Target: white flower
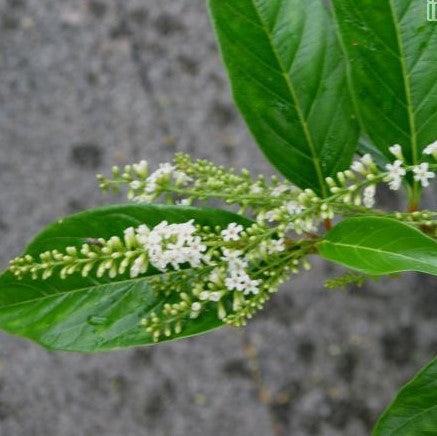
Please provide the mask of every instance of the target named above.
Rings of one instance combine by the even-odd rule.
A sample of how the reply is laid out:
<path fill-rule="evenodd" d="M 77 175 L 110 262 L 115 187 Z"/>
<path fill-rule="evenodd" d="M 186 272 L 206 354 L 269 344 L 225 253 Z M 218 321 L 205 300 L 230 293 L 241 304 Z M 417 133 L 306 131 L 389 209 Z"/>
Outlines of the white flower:
<path fill-rule="evenodd" d="M 413 167 L 414 176 L 414 180 L 419 181 L 420 181 L 423 187 L 428 187 L 429 185 L 429 179 L 431 179 L 435 177 L 435 173 L 430 171 L 429 170 L 429 163 L 425 162 Z"/>
<path fill-rule="evenodd" d="M 140 256 L 136 258 L 130 270 L 130 276 L 131 278 L 135 278 L 142 274 L 146 273 L 147 269 L 147 261 L 145 255 L 140 255 Z"/>
<path fill-rule="evenodd" d="M 388 173 L 386 180 L 389 182 L 389 186 L 391 190 L 397 190 L 400 188 L 402 181 L 402 177 L 405 176 L 406 172 L 405 168 L 403 168 L 403 162 L 400 160 L 396 160 L 391 164 L 387 164 L 385 168 L 387 169 Z"/>
<path fill-rule="evenodd" d="M 241 272 L 237 274 L 235 273 L 233 274 L 225 280 L 225 284 L 228 289 L 233 290 L 244 292 L 244 291 L 250 282 L 250 278 L 247 274 L 246 272 L 242 271 Z"/>
<path fill-rule="evenodd" d="M 280 211 L 279 209 L 276 209 L 272 210 L 265 212 L 264 217 L 267 221 L 272 222 L 278 220 L 280 215 Z"/>
<path fill-rule="evenodd" d="M 203 301 L 208 300 L 209 298 L 209 294 L 211 294 L 207 291 L 202 291 L 199 295 L 199 299 Z"/>
<path fill-rule="evenodd" d="M 274 239 L 270 240 L 267 245 L 267 252 L 270 254 L 278 253 L 279 252 L 283 252 L 285 249 L 284 238 L 281 238 L 276 240 Z"/>
<path fill-rule="evenodd" d="M 428 145 L 423 151 L 424 154 L 429 155 L 433 155 L 434 158 L 437 159 L 437 141 L 436 141 L 431 144 Z"/>
<path fill-rule="evenodd" d="M 294 201 L 290 201 L 284 204 L 284 206 L 285 210 L 291 215 L 293 215 L 301 213 L 303 211 L 303 207 L 298 202 Z"/>
<path fill-rule="evenodd" d="M 132 227 L 130 227 L 124 230 L 124 240 L 125 244 L 128 249 L 132 248 L 135 244 L 137 240 L 136 237 L 135 233 L 135 229 Z"/>
<path fill-rule="evenodd" d="M 173 175 L 173 177 L 175 181 L 178 186 L 182 186 L 186 185 L 192 181 L 193 179 L 183 172 L 179 171 L 175 171 Z"/>
<path fill-rule="evenodd" d="M 351 169 L 356 172 L 360 174 L 366 175 L 366 170 L 364 165 L 359 161 L 354 161 L 351 166 Z"/>
<path fill-rule="evenodd" d="M 169 163 L 162 163 L 157 170 L 150 175 L 146 180 L 146 186 L 145 190 L 149 193 L 154 193 L 157 189 L 159 183 L 165 180 L 170 178 L 175 171 L 175 167 Z"/>
<path fill-rule="evenodd" d="M 231 276 L 226 278 L 225 281 L 225 285 L 228 290 L 238 290 L 238 289 L 240 286 L 241 282 L 239 276 L 235 275 L 233 275 Z"/>
<path fill-rule="evenodd" d="M 242 258 L 238 258 L 238 259 L 233 260 L 228 263 L 228 270 L 233 274 L 241 274 L 248 265 L 248 261 L 246 259 Z"/>
<path fill-rule="evenodd" d="M 259 185 L 255 184 L 256 185 L 251 186 L 250 191 L 250 193 L 255 195 L 263 192 L 263 188 Z"/>
<path fill-rule="evenodd" d="M 131 182 L 129 186 L 130 186 L 131 189 L 136 190 L 141 189 L 142 185 L 142 182 L 138 181 L 139 180 L 135 180 Z"/>
<path fill-rule="evenodd" d="M 216 268 L 210 273 L 209 277 L 209 281 L 213 283 L 213 284 L 217 284 L 221 282 L 222 278 L 222 276 L 221 271 L 217 268 Z"/>
<path fill-rule="evenodd" d="M 140 225 L 136 230 L 136 238 L 139 243 L 143 245 L 147 245 L 149 241 L 150 229 L 145 225 Z M 126 230 L 125 232 L 125 238 L 126 236 Z"/>
<path fill-rule="evenodd" d="M 202 306 L 200 302 L 193 302 L 191 306 L 191 310 L 194 312 L 199 312 L 201 310 Z"/>
<path fill-rule="evenodd" d="M 274 188 L 271 192 L 271 195 L 276 197 L 281 195 L 289 190 L 289 188 L 287 185 L 283 184 L 280 184 Z"/>
<path fill-rule="evenodd" d="M 370 166 L 374 164 L 372 156 L 369 154 L 367 153 L 363 155 L 360 160 L 363 165 Z"/>
<path fill-rule="evenodd" d="M 373 159 L 371 155 L 369 154 L 364 154 L 360 159 L 359 161 L 354 161 L 351 166 L 351 170 L 352 170 L 360 174 L 364 175 L 364 176 L 368 174 L 368 167 L 374 165 Z"/>
<path fill-rule="evenodd" d="M 222 296 L 221 292 L 217 292 L 211 292 L 209 295 L 209 301 L 217 302 L 220 301 L 220 300 Z"/>
<path fill-rule="evenodd" d="M 376 189 L 375 185 L 369 185 L 371 186 L 366 187 L 363 192 L 363 205 L 368 208 L 372 208 L 374 206 L 375 202 L 375 197 Z"/>
<path fill-rule="evenodd" d="M 250 282 L 248 282 L 246 287 L 244 290 L 244 294 L 246 295 L 251 294 L 255 295 L 259 293 L 259 289 L 258 285 L 262 282 L 259 280 L 250 280 Z"/>
<path fill-rule="evenodd" d="M 155 181 L 149 180 L 148 180 L 146 185 L 145 190 L 147 193 L 152 194 L 157 190 L 157 183 Z"/>
<path fill-rule="evenodd" d="M 244 269 L 249 265 L 247 259 L 240 257 L 242 252 L 238 250 L 234 250 L 222 249 L 223 255 L 222 259 L 228 264 L 228 273 L 231 275 L 239 275 L 244 273 Z"/>
<path fill-rule="evenodd" d="M 399 144 L 394 144 L 393 146 L 389 147 L 389 149 L 390 153 L 394 155 L 397 159 L 402 160 L 403 160 L 402 148 L 401 147 Z"/>
<path fill-rule="evenodd" d="M 225 249 L 222 249 L 223 256 L 222 259 L 226 262 L 231 262 L 236 260 L 241 256 L 242 252 L 243 251 L 237 250 L 232 250 L 224 248 Z"/>
<path fill-rule="evenodd" d="M 240 238 L 240 234 L 244 227 L 235 223 L 230 223 L 226 229 L 221 232 L 222 238 L 223 236 L 224 241 L 238 241 Z"/>
<path fill-rule="evenodd" d="M 145 177 L 147 176 L 148 168 L 148 162 L 145 160 L 143 160 L 138 163 L 133 165 L 133 168 L 136 173 L 141 177 Z"/>

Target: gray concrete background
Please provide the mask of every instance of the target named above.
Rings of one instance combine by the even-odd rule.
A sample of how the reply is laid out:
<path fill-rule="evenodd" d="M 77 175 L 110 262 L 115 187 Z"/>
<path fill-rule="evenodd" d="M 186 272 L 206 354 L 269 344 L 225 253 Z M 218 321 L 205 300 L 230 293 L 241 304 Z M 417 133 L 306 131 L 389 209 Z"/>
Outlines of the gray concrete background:
<path fill-rule="evenodd" d="M 225 329 L 190 340 L 153 347 L 99 355 L 48 353 L 32 343 L 4 335 L 0 336 L 0 436 L 156 435 L 187 436 L 367 435 L 376 418 L 396 389 L 436 353 L 437 299 L 435 280 L 411 274 L 345 291 L 325 291 L 322 286 L 323 278 L 335 272 L 332 267 L 318 261 L 313 271 L 294 279 L 268 304 L 267 308 L 244 330 Z M 245 166 L 254 171 L 271 171 L 252 141 L 232 105 L 203 0 L 0 0 L 0 262 L 3 267 L 41 227 L 62 215 L 114 200 L 99 194 L 94 175 L 113 166 L 145 158 L 155 163 L 168 160 L 175 151 L 188 151 L 195 156 L 238 167 Z M 386 196 L 389 204 L 396 206 L 397 200 Z"/>

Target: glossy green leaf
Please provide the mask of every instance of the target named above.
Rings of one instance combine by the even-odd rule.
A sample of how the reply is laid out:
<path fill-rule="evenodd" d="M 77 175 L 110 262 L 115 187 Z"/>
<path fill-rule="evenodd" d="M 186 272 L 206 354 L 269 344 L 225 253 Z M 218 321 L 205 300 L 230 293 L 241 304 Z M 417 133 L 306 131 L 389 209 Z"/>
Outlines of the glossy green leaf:
<path fill-rule="evenodd" d="M 320 194 L 325 194 L 324 177 L 332 175 L 348 166 L 357 145 L 358 131 L 347 86 L 345 63 L 331 17 L 321 0 L 209 0 L 211 17 L 215 27 L 223 59 L 227 68 L 235 101 L 260 147 L 274 166 L 290 180 L 302 188 L 311 188 Z"/>
<path fill-rule="evenodd" d="M 344 220 L 329 232 L 319 246 L 320 254 L 325 258 L 370 275 L 383 275 L 407 271 L 417 271 L 437 275 L 437 242 L 411 226 L 390 218 L 370 217 L 357 217 Z"/>
<path fill-rule="evenodd" d="M 437 434 L 437 357 L 427 366 L 414 377 L 398 394 L 393 403 L 389 406 L 381 417 L 373 431 L 373 436 L 429 436 Z"/>
<path fill-rule="evenodd" d="M 131 279 L 127 276 L 120 276 L 115 279 L 90 277 L 85 279 L 78 274 L 62 280 L 54 276 L 47 280 L 16 279 L 9 271 L 0 276 L 0 328 L 7 332 L 29 338 L 50 349 L 91 352 L 152 343 L 152 339 L 138 321 L 151 311 L 158 310 L 170 298 L 156 293 L 150 283 L 152 275 Z M 165 220 L 171 223 L 185 222 L 191 219 L 202 225 L 224 226 L 231 222 L 249 223 L 244 218 L 231 213 L 212 209 L 151 205 L 117 205 L 88 211 L 74 215 L 49 226 L 31 244 L 25 252 L 34 256 L 49 249 L 63 250 L 68 246 L 81 246 L 89 238 L 108 238 L 114 235 L 122 236 L 124 229 L 144 223 L 152 227 Z M 172 339 L 194 335 L 219 327 L 222 323 L 217 317 L 215 311 L 211 311 L 187 323 L 181 334 L 167 338 Z"/>
<path fill-rule="evenodd" d="M 437 24 L 427 21 L 426 0 L 333 0 L 335 14 L 340 36 L 348 61 L 351 88 L 358 114 L 363 127 L 376 146 L 388 157 L 393 160 L 387 148 L 394 144 L 401 144 L 407 161 L 412 164 L 425 160 L 422 151 L 424 147 L 437 139 Z"/>

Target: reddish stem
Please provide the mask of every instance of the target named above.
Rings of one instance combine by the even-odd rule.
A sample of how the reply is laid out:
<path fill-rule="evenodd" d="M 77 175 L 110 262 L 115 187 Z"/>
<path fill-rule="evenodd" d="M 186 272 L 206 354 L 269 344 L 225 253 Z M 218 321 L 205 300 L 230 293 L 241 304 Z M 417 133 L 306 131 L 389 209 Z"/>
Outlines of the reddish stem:
<path fill-rule="evenodd" d="M 330 219 L 325 219 L 324 222 L 324 226 L 327 232 L 328 231 L 332 229 L 332 220 Z"/>

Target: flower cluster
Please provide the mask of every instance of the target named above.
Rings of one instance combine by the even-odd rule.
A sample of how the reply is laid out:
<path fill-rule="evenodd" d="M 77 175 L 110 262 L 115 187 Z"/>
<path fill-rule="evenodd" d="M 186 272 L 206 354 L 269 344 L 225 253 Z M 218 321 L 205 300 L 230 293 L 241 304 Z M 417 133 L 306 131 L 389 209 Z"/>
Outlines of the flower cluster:
<path fill-rule="evenodd" d="M 194 224 L 194 219 L 188 222 L 180 224 L 169 224 L 165 221 L 161 222 L 151 232 L 145 224 L 141 226 L 136 230 L 136 238 L 148 252 L 148 256 L 151 264 L 156 268 L 164 272 L 170 264 L 176 271 L 184 264 L 188 264 L 194 268 L 200 266 L 202 261 L 206 260 L 204 253 L 208 247 L 202 241 L 201 237 L 195 235 L 197 230 Z M 131 234 L 133 233 L 131 228 Z"/>
<path fill-rule="evenodd" d="M 237 222 L 230 222 L 224 227 L 212 228 L 198 225 L 192 220 L 181 223 L 161 222 L 150 228 L 146 224 L 125 229 L 122 235 L 103 239 L 88 239 L 83 245 L 45 251 L 36 258 L 28 255 L 12 260 L 10 270 L 20 279 L 28 275 L 35 279 L 48 279 L 57 273 L 61 278 L 80 273 L 84 278 L 93 273 L 98 279 L 106 275 L 112 278 L 146 280 L 157 295 L 164 294 L 167 298 L 165 303 L 140 321 L 154 340 L 180 334 L 188 320 L 216 313 L 221 322 L 236 326 L 244 325 L 264 304 L 289 275 L 310 267 L 306 256 L 315 252 L 321 223 L 327 228 L 335 216 L 382 214 L 428 230 L 429 235 L 437 234 L 436 213 L 426 211 L 385 213 L 374 209 L 377 184 L 386 182 L 393 191 L 399 189 L 406 176 L 426 187 L 434 176 L 435 165 L 425 162 L 415 165 L 406 165 L 400 145 L 393 145 L 389 150 L 395 159 L 381 171 L 368 153 L 353 162 L 350 168 L 325 179 L 328 192 L 323 198 L 310 189 L 300 189 L 275 177 L 268 180 L 264 177 L 252 178 L 246 170 L 237 173 L 203 160 L 194 161 L 184 154 L 177 155 L 172 163 L 163 163 L 152 173 L 146 161 L 126 166 L 123 171 L 114 166 L 112 179 L 99 175 L 101 189 L 116 191 L 127 185 L 129 199 L 141 202 L 151 202 L 163 198 L 176 204 L 188 204 L 213 198 L 239 206 L 241 211 L 249 209 L 255 222 L 248 228 Z M 353 283 L 361 283 L 364 277 L 353 274 L 326 283 L 328 287 Z M 424 149 L 423 154 L 437 159 L 437 141 Z"/>
<path fill-rule="evenodd" d="M 430 170 L 429 162 L 424 162 L 411 167 L 406 166 L 405 164 L 401 146 L 396 144 L 389 148 L 390 151 L 396 159 L 394 162 L 386 165 L 386 169 L 388 173 L 385 179 L 389 184 L 390 189 L 397 190 L 401 187 L 403 177 L 410 171 L 413 173 L 414 180 L 421 183 L 422 187 L 429 187 L 429 180 L 435 177 L 435 173 Z M 425 148 L 423 152 L 426 155 L 437 155 L 437 141 Z"/>
<path fill-rule="evenodd" d="M 102 175 L 98 175 L 99 184 L 103 191 L 118 191 L 123 185 L 128 187 L 128 199 L 140 202 L 149 202 L 157 199 L 163 195 L 175 203 L 188 205 L 197 200 L 205 200 L 211 198 L 219 198 L 229 204 L 237 204 L 243 209 L 250 207 L 257 212 L 262 208 L 278 206 L 287 198 L 298 195 L 300 190 L 288 182 L 281 182 L 275 176 L 268 181 L 263 175 L 254 180 L 247 170 L 242 170 L 240 174 L 205 160 L 199 160 L 193 161 L 187 154 L 177 154 L 173 162 L 161 164 L 157 170 L 149 175 L 147 162 L 143 161 L 138 164 L 126 166 L 123 171 L 114 166 L 112 180 Z"/>
<path fill-rule="evenodd" d="M 100 187 L 105 190 L 116 190 L 124 185 L 128 185 L 128 197 L 136 201 L 152 201 L 164 195 L 167 201 L 171 201 L 177 204 L 190 204 L 194 201 L 201 201 L 216 198 L 230 204 L 240 205 L 240 211 L 250 208 L 254 217 L 258 223 L 266 225 L 277 225 L 279 230 L 284 232 L 293 231 L 299 235 L 315 233 L 322 222 L 329 222 L 337 215 L 349 214 L 352 210 L 356 213 L 363 213 L 360 208 L 371 210 L 375 205 L 376 188 L 379 183 L 387 182 L 391 189 L 396 190 L 400 188 L 403 179 L 408 173 L 424 187 L 429 186 L 429 180 L 435 176 L 428 162 L 413 166 L 405 165 L 400 145 L 395 145 L 389 148 L 395 158 L 394 162 L 387 164 L 385 173 L 380 171 L 370 155 L 366 154 L 352 163 L 350 168 L 326 179 L 326 183 L 331 195 L 323 199 L 310 189 L 301 190 L 289 183 L 274 177 L 269 181 L 264 177 L 253 179 L 245 169 L 240 174 L 204 160 L 193 160 L 185 154 L 178 154 L 172 163 L 161 164 L 157 170 L 149 175 L 147 162 L 143 161 L 136 165 L 126 166 L 123 173 L 119 168 L 113 168 L 113 180 L 99 175 Z M 236 227 L 225 230 L 222 235 L 225 241 L 237 240 L 240 229 Z M 424 148 L 424 155 L 435 156 L 436 142 Z"/>
<path fill-rule="evenodd" d="M 117 277 L 148 280 L 154 292 L 174 295 L 172 303 L 166 303 L 160 312 L 153 312 L 141 322 L 154 339 L 179 333 L 187 320 L 198 317 L 214 308 L 217 312 L 218 318 L 231 325 L 243 325 L 265 302 L 284 280 L 287 273 L 295 272 L 301 263 L 307 269 L 308 263 L 302 259 L 310 253 L 315 242 L 299 241 L 286 244 L 285 235 L 260 224 L 254 224 L 246 228 L 233 221 L 224 228 L 218 227 L 212 230 L 208 227 L 196 226 L 193 220 L 183 223 L 169 223 L 164 221 L 151 228 L 145 225 L 125 229 L 122 237 L 114 236 L 108 239 L 90 239 L 79 247 L 67 247 L 64 251 L 52 250 L 40 254 L 38 259 L 28 255 L 12 260 L 10 270 L 19 280 L 30 274 L 31 278 L 47 280 L 55 274 L 64 279 L 73 274 L 79 274 L 86 278 L 93 272 L 98 279 L 106 275 L 113 279 Z"/>
<path fill-rule="evenodd" d="M 30 273 L 35 280 L 41 275 L 42 280 L 53 276 L 54 270 L 58 269 L 61 278 L 65 278 L 69 275 L 80 272 L 83 277 L 87 277 L 94 268 L 98 279 L 106 274 L 111 278 L 124 274 L 127 270 L 132 279 L 147 272 L 149 264 L 161 271 L 166 271 L 170 265 L 174 270 L 178 270 L 183 265 L 188 264 L 192 267 L 198 267 L 208 259 L 204 253 L 207 248 L 196 233 L 200 230 L 193 224 L 193 220 L 182 224 L 168 224 L 165 220 L 151 230 L 144 224 L 135 229 L 131 227 L 126 229 L 122 238 L 114 236 L 107 240 L 101 238 L 97 239 L 90 239 L 78 249 L 73 246 L 66 248 L 64 253 L 54 250 L 44 252 L 39 255 L 39 262 L 29 255 L 11 260 L 10 271 L 20 278 Z"/>

